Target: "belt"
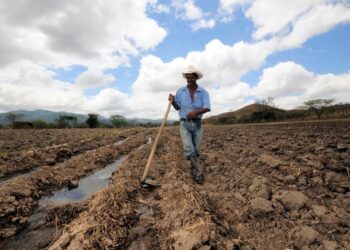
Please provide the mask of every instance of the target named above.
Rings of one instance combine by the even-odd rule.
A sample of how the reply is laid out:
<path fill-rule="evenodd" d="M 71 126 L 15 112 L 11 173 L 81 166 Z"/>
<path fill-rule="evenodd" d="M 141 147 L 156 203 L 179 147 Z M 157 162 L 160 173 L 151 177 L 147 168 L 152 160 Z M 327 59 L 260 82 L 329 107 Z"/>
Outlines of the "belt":
<path fill-rule="evenodd" d="M 201 118 L 195 118 L 191 119 L 187 118 L 181 118 L 180 121 L 187 121 L 187 122 L 191 121 L 196 122 L 197 121 L 201 121 Z"/>

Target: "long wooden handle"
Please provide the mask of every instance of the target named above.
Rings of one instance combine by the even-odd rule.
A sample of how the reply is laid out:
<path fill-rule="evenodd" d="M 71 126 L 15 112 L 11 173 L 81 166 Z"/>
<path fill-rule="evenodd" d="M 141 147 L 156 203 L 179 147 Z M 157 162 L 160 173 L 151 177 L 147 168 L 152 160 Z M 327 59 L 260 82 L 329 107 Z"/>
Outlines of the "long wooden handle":
<path fill-rule="evenodd" d="M 145 181 L 146 178 L 152 161 L 157 145 L 162 131 L 167 119 L 171 106 L 172 102 L 170 101 L 169 101 L 164 117 L 157 135 L 151 150 L 151 152 L 148 159 L 144 172 L 142 177 L 141 182 Z"/>

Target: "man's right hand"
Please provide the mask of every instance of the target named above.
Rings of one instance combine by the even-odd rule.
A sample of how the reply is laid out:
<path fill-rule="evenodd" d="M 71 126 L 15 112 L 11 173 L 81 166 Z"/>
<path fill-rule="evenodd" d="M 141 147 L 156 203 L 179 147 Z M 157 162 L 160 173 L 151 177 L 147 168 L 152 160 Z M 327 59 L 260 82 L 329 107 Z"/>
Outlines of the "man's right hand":
<path fill-rule="evenodd" d="M 173 103 L 175 99 L 175 96 L 171 94 L 169 94 L 168 100 L 172 102 Z"/>

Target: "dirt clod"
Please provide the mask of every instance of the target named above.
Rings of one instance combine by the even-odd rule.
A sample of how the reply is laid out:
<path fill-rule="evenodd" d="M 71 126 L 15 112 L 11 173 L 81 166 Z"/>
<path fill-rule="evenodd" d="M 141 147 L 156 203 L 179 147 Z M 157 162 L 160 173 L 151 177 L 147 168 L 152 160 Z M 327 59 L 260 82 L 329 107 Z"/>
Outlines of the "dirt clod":
<path fill-rule="evenodd" d="M 280 201 L 287 210 L 297 210 L 301 208 L 305 205 L 308 200 L 308 198 L 302 193 L 298 191 L 282 191 L 277 194 L 273 197 Z"/>
<path fill-rule="evenodd" d="M 308 246 L 312 243 L 315 242 L 319 234 L 317 231 L 312 228 L 308 226 L 303 226 L 295 233 L 294 237 L 295 241 L 294 242 L 295 246 L 299 248 L 297 249 L 302 249 L 303 247 Z"/>
<path fill-rule="evenodd" d="M 252 199 L 250 202 L 251 211 L 254 216 L 264 216 L 274 211 L 272 204 L 270 201 L 263 198 L 254 198 L 256 199 Z"/>
<path fill-rule="evenodd" d="M 205 125 L 201 161 L 205 174 L 205 182 L 200 186 L 192 180 L 188 162 L 184 157 L 178 127 L 172 126 L 164 130 L 149 172 L 159 186 L 152 191 L 142 190 L 139 182 L 153 144 L 147 144 L 148 136 L 154 137 L 157 129 L 151 128 L 127 131 L 122 135 L 116 130 L 64 130 L 41 131 L 37 136 L 39 142 L 25 139 L 31 135 L 20 131 L 16 138 L 23 138 L 22 148 L 18 154 L 15 149 L 19 144 L 10 141 L 0 158 L 0 173 L 9 180 L 0 183 L 0 249 L 5 238 L 22 231 L 41 198 L 59 189 L 77 185 L 81 178 L 112 163 L 121 156 L 128 156 L 113 174 L 107 187 L 93 195 L 85 204 L 54 207 L 44 216 L 45 222 L 38 225 L 31 233 L 36 234 L 35 230 L 50 229 L 49 234 L 53 237 L 45 237 L 45 242 L 39 248 L 64 249 L 225 249 L 350 249 L 350 185 L 348 172 L 350 155 L 349 150 L 338 150 L 339 145 L 349 145 L 350 120 L 339 121 L 215 126 Z M 55 160 L 54 166 L 47 166 L 44 160 L 50 158 Z M 12 138 L 8 132 L 0 130 L 1 137 Z M 61 159 L 56 161 L 57 154 L 61 154 Z"/>

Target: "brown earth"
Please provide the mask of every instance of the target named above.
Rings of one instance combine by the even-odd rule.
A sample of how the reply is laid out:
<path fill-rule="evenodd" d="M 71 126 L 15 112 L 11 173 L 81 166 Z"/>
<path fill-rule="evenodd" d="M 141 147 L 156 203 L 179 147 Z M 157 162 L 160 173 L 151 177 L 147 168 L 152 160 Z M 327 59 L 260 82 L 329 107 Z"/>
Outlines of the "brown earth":
<path fill-rule="evenodd" d="M 115 143 L 117 139 L 120 141 L 120 134 L 114 134 L 113 144 L 101 146 L 94 150 L 89 150 L 53 166 L 44 165 L 35 170 L 25 174 L 19 174 L 8 180 L 0 182 L 0 239 L 2 239 L 13 236 L 27 225 L 28 216 L 32 214 L 36 207 L 40 198 L 51 193 L 55 190 L 65 187 L 73 188 L 77 184 L 77 180 L 87 175 L 95 170 L 102 168 L 114 161 L 118 158 L 136 149 L 147 142 L 147 135 L 153 131 L 138 130 L 124 133 L 123 139 L 127 138 L 127 143 Z M 72 138 L 67 138 L 68 142 Z"/>
<path fill-rule="evenodd" d="M 115 147 L 126 147 L 125 153 L 131 152 L 127 159 L 115 173 L 109 186 L 96 194 L 80 209 L 67 209 L 75 212 L 71 219 L 64 216 L 46 226 L 63 225 L 68 223 L 52 243 L 49 249 L 310 249 L 350 249 L 350 120 L 336 121 L 265 125 L 205 126 L 203 149 L 201 160 L 205 170 L 205 180 L 203 185 L 196 184 L 190 177 L 189 164 L 182 156 L 182 148 L 177 127 L 167 128 L 161 138 L 150 172 L 160 186 L 152 191 L 140 190 L 139 181 L 151 149 L 151 145 L 136 149 L 140 145 L 145 142 L 146 132 L 136 134 L 133 140 L 128 140 L 117 146 L 113 146 L 112 151 L 118 151 Z M 41 189 L 33 183 L 34 175 L 30 178 L 14 181 L 8 189 L 0 188 L 1 197 L 7 198 L 6 205 L 28 201 L 22 196 L 4 192 L 1 190 L 18 190 L 17 183 L 28 183 L 45 194 L 52 184 L 45 186 Z M 106 159 L 106 155 L 92 155 L 89 161 L 83 162 L 86 157 L 76 158 L 76 166 L 69 175 L 74 175 L 74 180 L 82 176 L 79 169 L 98 157 Z M 1 230 L 20 223 L 13 210 L 2 217 Z M 54 214 L 66 214 L 67 208 L 63 208 Z M 2 201 L 0 208 L 2 215 L 6 207 Z M 73 167 L 54 172 L 57 175 Z M 106 160 L 102 160 L 101 167 L 106 164 Z M 102 147 L 95 151 L 105 151 Z M 70 160 L 62 165 L 69 165 Z"/>
<path fill-rule="evenodd" d="M 19 173 L 24 173 L 41 166 L 46 165 L 52 166 L 81 153 L 114 143 L 138 132 L 141 129 L 116 130 L 100 129 L 96 130 L 86 129 L 64 129 L 22 130 L 4 129 L 0 131 L 0 181 L 10 178 Z"/>

